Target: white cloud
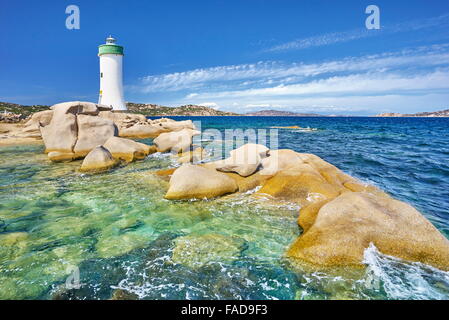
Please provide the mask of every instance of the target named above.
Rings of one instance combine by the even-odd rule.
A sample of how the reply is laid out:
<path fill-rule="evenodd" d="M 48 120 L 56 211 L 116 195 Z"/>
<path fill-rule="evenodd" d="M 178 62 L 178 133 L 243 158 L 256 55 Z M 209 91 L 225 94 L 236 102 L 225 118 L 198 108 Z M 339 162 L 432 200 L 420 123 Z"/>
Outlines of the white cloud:
<path fill-rule="evenodd" d="M 306 49 L 312 47 L 326 46 L 327 45 L 344 42 L 348 42 L 354 40 L 379 35 L 375 33 L 380 31 L 374 31 L 359 29 L 355 30 L 341 32 L 337 32 L 329 33 L 317 36 L 299 39 L 289 42 L 272 47 L 263 51 L 270 52 L 274 52 L 292 50 L 297 50 Z"/>
<path fill-rule="evenodd" d="M 416 20 L 387 26 L 383 26 L 378 30 L 357 29 L 353 30 L 340 32 L 334 32 L 316 36 L 300 39 L 277 45 L 263 51 L 266 52 L 274 52 L 306 49 L 312 47 L 316 47 L 325 46 L 333 44 L 347 42 L 364 38 L 372 37 L 403 32 L 418 31 L 418 30 L 442 26 L 447 26 L 449 23 L 449 14 L 445 14 L 440 16 L 422 20 Z"/>
<path fill-rule="evenodd" d="M 193 98 L 199 95 L 198 93 L 192 93 L 186 96 L 188 97 L 185 98 L 190 98 L 188 99 Z"/>
<path fill-rule="evenodd" d="M 412 112 L 414 107 L 423 112 L 425 108 L 448 108 L 449 84 L 449 44 L 443 44 L 359 57 L 349 57 L 338 60 L 307 64 L 301 63 L 288 63 L 268 61 L 249 64 L 215 67 L 147 77 L 133 89 L 146 93 L 162 94 L 168 100 L 159 102 L 168 105 L 197 104 L 239 112 L 242 110 L 272 108 L 301 111 L 345 111 L 351 112 L 374 109 L 400 112 L 402 107 L 406 108 L 405 112 Z"/>
<path fill-rule="evenodd" d="M 298 63 L 286 63 L 269 61 L 247 64 L 215 67 L 161 75 L 149 76 L 142 79 L 139 84 L 131 88 L 136 91 L 145 93 L 190 90 L 195 89 L 194 93 L 187 94 L 189 99 L 197 96 L 200 90 L 212 91 L 218 89 L 227 88 L 231 86 L 243 88 L 294 83 L 309 78 L 332 73 L 345 72 L 358 72 L 371 71 L 381 72 L 397 68 L 418 66 L 423 67 L 429 67 L 448 64 L 449 58 L 448 45 L 439 45 L 441 46 L 421 47 L 402 51 L 356 57 L 350 57 L 343 59 L 310 64 Z"/>
<path fill-rule="evenodd" d="M 431 73 L 421 74 L 409 77 L 403 76 L 396 74 L 374 74 L 370 73 L 364 74 L 357 74 L 346 76 L 336 76 L 300 84 L 286 85 L 281 85 L 273 87 L 253 89 L 205 93 L 198 96 L 198 98 L 218 98 L 229 97 L 236 98 L 254 96 L 256 97 L 281 96 L 302 95 L 300 96 L 331 94 L 369 94 L 408 91 L 412 92 L 422 90 L 428 90 L 449 89 L 449 69 L 443 69 Z"/>
<path fill-rule="evenodd" d="M 283 107 L 281 106 L 277 106 L 270 104 L 248 104 L 243 107 L 248 108 L 272 108 Z"/>
<path fill-rule="evenodd" d="M 200 102 L 202 103 L 198 103 L 198 105 L 203 106 L 209 107 L 218 110 L 220 109 L 220 107 L 217 103 L 213 102 Z"/>

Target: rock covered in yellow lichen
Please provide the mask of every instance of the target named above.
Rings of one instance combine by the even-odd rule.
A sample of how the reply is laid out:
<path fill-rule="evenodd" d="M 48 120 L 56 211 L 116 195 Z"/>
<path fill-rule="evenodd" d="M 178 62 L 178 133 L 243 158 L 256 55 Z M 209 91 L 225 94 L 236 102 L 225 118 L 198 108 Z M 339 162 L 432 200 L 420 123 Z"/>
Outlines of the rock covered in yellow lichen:
<path fill-rule="evenodd" d="M 105 171 L 113 167 L 117 164 L 117 160 L 113 158 L 111 154 L 107 149 L 102 146 L 98 146 L 88 153 L 88 154 L 83 161 L 80 170 L 82 172 L 96 172 Z"/>
<path fill-rule="evenodd" d="M 363 192 L 347 192 L 332 200 L 314 204 L 310 207 L 303 208 L 300 213 L 299 224 L 305 231 L 288 250 L 287 255 L 315 265 L 328 267 L 333 266 L 361 265 L 365 249 L 372 243 L 383 253 L 410 261 L 422 262 L 449 271 L 449 242 L 426 218 L 410 205 L 386 196 Z"/>
<path fill-rule="evenodd" d="M 114 158 L 129 162 L 140 159 L 144 159 L 148 155 L 156 151 L 154 146 L 149 146 L 145 144 L 128 139 L 117 137 L 114 136 L 108 139 L 103 146 L 111 153 Z"/>

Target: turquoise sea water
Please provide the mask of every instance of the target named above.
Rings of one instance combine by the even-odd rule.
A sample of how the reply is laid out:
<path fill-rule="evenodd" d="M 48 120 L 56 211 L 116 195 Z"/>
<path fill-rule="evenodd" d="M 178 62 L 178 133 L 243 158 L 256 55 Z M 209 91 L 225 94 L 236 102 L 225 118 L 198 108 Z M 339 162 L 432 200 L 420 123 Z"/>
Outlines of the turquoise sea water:
<path fill-rule="evenodd" d="M 275 203 L 245 195 L 232 195 L 210 201 L 168 201 L 163 199 L 168 183 L 150 174 L 152 170 L 163 169 L 176 165 L 169 155 L 156 154 L 139 161 L 100 175 L 84 175 L 77 172 L 81 162 L 51 164 L 42 152 L 43 146 L 0 147 L 0 299 L 108 299 L 122 289 L 128 297 L 146 299 L 442 299 L 449 299 L 449 274 L 424 265 L 407 263 L 381 254 L 371 247 L 365 254 L 366 270 L 355 273 L 329 273 L 299 270 L 291 266 L 283 256 L 286 249 L 301 232 L 296 223 L 299 208 L 289 203 Z M 414 205 L 447 237 L 449 237 L 449 119 L 427 118 L 312 118 L 268 117 L 195 117 L 203 129 L 253 128 L 268 129 L 273 126 L 299 126 L 319 129 L 311 132 L 288 129 L 279 129 L 279 147 L 316 154 L 353 176 L 384 189 L 394 197 Z M 80 289 L 66 289 L 65 282 L 74 271 L 79 271 Z"/>

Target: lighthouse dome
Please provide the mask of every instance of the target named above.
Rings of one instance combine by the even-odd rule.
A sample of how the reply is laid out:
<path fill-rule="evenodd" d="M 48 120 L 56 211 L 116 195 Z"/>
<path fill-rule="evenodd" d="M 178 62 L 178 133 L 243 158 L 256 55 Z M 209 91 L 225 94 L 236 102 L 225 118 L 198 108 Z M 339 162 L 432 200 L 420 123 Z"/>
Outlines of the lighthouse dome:
<path fill-rule="evenodd" d="M 123 55 L 123 47 L 116 44 L 116 39 L 114 38 L 110 35 L 110 36 L 106 38 L 106 43 L 99 46 L 98 56 L 99 55 L 100 56 L 104 54 L 112 54 Z"/>
<path fill-rule="evenodd" d="M 116 43 L 116 39 L 111 36 L 110 34 L 108 38 L 106 38 L 106 43 L 109 44 L 114 44 Z"/>

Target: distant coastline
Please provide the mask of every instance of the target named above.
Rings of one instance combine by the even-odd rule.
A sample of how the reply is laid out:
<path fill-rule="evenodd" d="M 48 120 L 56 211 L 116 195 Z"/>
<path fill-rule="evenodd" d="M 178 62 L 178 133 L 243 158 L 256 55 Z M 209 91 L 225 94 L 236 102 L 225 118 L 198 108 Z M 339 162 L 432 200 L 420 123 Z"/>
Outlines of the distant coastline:
<path fill-rule="evenodd" d="M 350 115 L 326 115 L 314 113 L 299 113 L 290 111 L 274 110 L 263 110 L 241 114 L 231 112 L 221 111 L 210 107 L 197 105 L 186 105 L 178 107 L 171 107 L 152 104 L 146 104 L 127 102 L 128 112 L 142 114 L 148 117 L 173 117 L 222 116 L 253 116 L 286 117 L 358 117 Z M 0 102 L 0 122 L 10 122 L 8 123 L 22 122 L 29 118 L 33 113 L 49 109 L 51 106 L 41 105 L 23 105 L 5 102 Z M 445 110 L 430 112 L 423 112 L 412 114 L 390 113 L 382 113 L 370 117 L 449 117 L 449 109 Z"/>
<path fill-rule="evenodd" d="M 430 112 L 423 112 L 412 114 L 390 113 L 382 113 L 375 116 L 376 117 L 449 117 L 449 108 L 445 110 Z"/>

